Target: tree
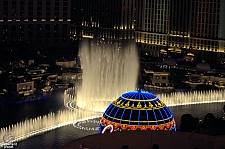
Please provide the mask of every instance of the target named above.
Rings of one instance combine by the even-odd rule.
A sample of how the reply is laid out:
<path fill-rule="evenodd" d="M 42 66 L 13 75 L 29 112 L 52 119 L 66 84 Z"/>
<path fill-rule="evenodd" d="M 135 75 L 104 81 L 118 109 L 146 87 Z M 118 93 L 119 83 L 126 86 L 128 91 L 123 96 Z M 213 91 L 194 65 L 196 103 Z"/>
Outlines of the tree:
<path fill-rule="evenodd" d="M 205 131 L 202 133 L 210 135 L 215 135 L 219 132 L 217 132 L 216 124 L 218 121 L 217 117 L 216 119 L 215 116 L 211 113 L 207 113 L 204 118 L 203 124 L 202 125 L 202 129 Z"/>
<path fill-rule="evenodd" d="M 180 129 L 181 131 L 190 132 L 196 132 L 198 130 L 198 126 L 199 120 L 198 118 L 194 118 L 191 114 L 183 114 L 181 118 L 181 122 Z"/>

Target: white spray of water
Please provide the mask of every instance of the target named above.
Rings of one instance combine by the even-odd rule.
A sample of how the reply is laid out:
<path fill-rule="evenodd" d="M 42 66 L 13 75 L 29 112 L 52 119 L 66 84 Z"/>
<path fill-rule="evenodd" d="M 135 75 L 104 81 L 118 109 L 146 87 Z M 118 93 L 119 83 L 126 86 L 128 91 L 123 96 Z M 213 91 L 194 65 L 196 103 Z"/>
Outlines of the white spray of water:
<path fill-rule="evenodd" d="M 112 101 L 120 95 L 125 92 L 133 90 L 136 88 L 138 76 L 139 64 L 138 59 L 137 48 L 134 41 L 127 40 L 122 42 L 104 41 L 99 41 L 92 39 L 88 39 L 83 41 L 79 52 L 81 62 L 81 66 L 83 70 L 82 87 L 78 88 L 77 97 L 77 105 L 82 108 L 86 109 L 90 109 L 96 111 L 104 111 L 108 103 L 102 104 L 95 104 L 98 102 L 107 100 L 108 101 Z"/>

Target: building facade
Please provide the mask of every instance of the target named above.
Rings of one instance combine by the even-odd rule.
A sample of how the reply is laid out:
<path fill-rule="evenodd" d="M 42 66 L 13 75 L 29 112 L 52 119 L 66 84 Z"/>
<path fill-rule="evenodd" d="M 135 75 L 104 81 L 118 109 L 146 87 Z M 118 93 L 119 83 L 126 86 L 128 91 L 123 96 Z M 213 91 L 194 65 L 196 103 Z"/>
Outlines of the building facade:
<path fill-rule="evenodd" d="M 25 48 L 26 44 L 28 46 L 65 46 L 69 45 L 70 41 L 69 35 L 70 33 L 71 13 L 70 12 L 71 0 L 34 0 L 30 1 L 24 0 L 1 0 L 0 3 L 0 44 L 4 47 L 9 47 L 13 46 L 18 48 L 20 47 Z"/>
<path fill-rule="evenodd" d="M 137 29 L 135 32 L 135 37 L 137 42 L 141 43 L 142 47 L 148 49 L 155 49 L 157 52 L 160 49 L 167 49 L 176 52 L 180 49 L 185 53 L 189 52 L 193 52 L 197 60 L 205 59 L 206 61 L 211 63 L 220 62 L 220 57 L 223 57 L 225 48 L 224 47 L 225 40 L 224 36 L 225 32 L 223 27 L 225 22 L 224 9 L 225 1 L 219 0 L 204 0 L 200 1 L 196 0 L 187 0 L 183 1 L 175 0 L 144 0 L 141 2 L 139 2 L 140 7 L 137 7 L 138 11 L 137 15 L 145 17 L 145 20 L 141 19 L 136 23 L 141 25 L 137 25 Z M 155 21 L 158 21 L 158 23 L 161 27 L 157 27 L 156 22 L 148 23 L 147 21 L 152 21 L 152 14 Z M 144 14 L 144 9 L 146 13 L 148 9 L 152 11 L 151 13 Z M 142 11 L 143 15 L 141 15 L 140 11 Z M 148 28 L 145 27 L 150 27 L 150 31 Z"/>
<path fill-rule="evenodd" d="M 84 0 L 80 1 L 72 1 L 72 16 L 71 37 L 72 41 L 81 40 L 82 37 L 86 37 L 90 38 L 97 37 L 104 39 L 104 38 L 115 39 L 130 39 L 134 38 L 134 30 L 135 0 L 103 0 L 105 1 L 97 0 Z"/>
<path fill-rule="evenodd" d="M 225 20 L 225 10 L 223 9 L 225 6 L 225 1 L 221 0 L 204 0 L 200 1 L 196 0 L 187 0 L 183 1 L 179 0 L 109 0 L 102 1 L 98 0 L 89 1 L 91 0 L 85 0 L 81 1 L 74 1 L 72 12 L 73 15 L 72 20 L 73 23 L 71 31 L 71 36 L 72 40 L 81 40 L 82 37 L 87 37 L 91 38 L 96 37 L 104 38 L 121 39 L 135 38 L 138 45 L 141 49 L 148 51 L 153 55 L 159 56 L 161 49 L 174 53 L 178 53 L 184 56 L 187 52 L 192 52 L 196 60 L 200 61 L 203 59 L 211 63 L 220 62 L 220 57 L 224 57 L 225 43 L 225 30 L 224 26 Z"/>

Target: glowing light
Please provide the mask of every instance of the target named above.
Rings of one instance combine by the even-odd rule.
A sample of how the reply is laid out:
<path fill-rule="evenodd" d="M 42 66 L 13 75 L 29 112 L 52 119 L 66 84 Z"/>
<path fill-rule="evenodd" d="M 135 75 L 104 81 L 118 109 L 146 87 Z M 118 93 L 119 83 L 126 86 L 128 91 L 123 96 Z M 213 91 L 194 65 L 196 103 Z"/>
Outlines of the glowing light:
<path fill-rule="evenodd" d="M 187 53 L 188 56 L 194 56 L 194 54 L 192 53 Z"/>
<path fill-rule="evenodd" d="M 102 37 L 106 40 L 100 40 L 98 44 L 95 39 L 82 41 L 80 50 L 81 66 L 83 69 L 82 86 L 77 88 L 77 106 L 81 108 L 97 111 L 103 112 L 107 106 L 111 103 L 112 99 L 114 99 L 119 95 L 126 91 L 133 90 L 136 88 L 136 82 L 138 74 L 138 70 L 139 64 L 137 56 L 137 49 L 136 45 L 134 41 L 119 42 L 108 40 L 104 37 Z M 118 47 L 120 49 L 118 52 Z"/>
<path fill-rule="evenodd" d="M 113 130 L 113 125 L 108 125 L 102 130 L 102 134 L 104 134 L 107 129 L 110 129 L 110 133 L 112 133 L 114 129 Z"/>
<path fill-rule="evenodd" d="M 92 36 L 82 35 L 83 38 L 95 38 Z"/>
<path fill-rule="evenodd" d="M 81 130 L 90 131 L 98 131 L 99 129 L 99 127 L 90 127 L 84 126 L 82 125 L 87 123 L 90 124 L 99 124 L 99 120 L 86 120 L 84 121 L 79 121 L 73 124 L 74 127 Z"/>

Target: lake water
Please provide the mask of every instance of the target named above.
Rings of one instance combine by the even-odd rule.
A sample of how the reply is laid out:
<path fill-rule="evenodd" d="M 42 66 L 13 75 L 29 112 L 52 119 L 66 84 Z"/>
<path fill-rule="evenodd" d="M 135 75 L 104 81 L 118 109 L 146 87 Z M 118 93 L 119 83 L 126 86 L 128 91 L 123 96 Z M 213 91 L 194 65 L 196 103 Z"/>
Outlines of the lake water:
<path fill-rule="evenodd" d="M 0 122 L 1 127 L 4 127 L 22 120 L 39 116 L 52 112 L 64 109 L 63 102 L 63 94 L 59 92 L 55 92 L 48 94 L 49 98 L 50 99 L 42 101 L 26 104 L 19 104 L 14 105 L 0 102 L 0 113 L 1 124 Z M 64 127 L 29 138 L 25 140 L 19 142 L 16 148 L 21 149 L 27 149 L 34 148 L 47 149 L 58 148 L 72 140 L 89 135 L 98 133 L 95 131 L 86 131 L 75 128 L 72 124 Z M 213 113 L 215 117 L 223 117 L 223 106 L 225 103 L 212 103 L 210 104 L 190 105 L 184 106 L 170 107 L 173 114 L 177 123 L 177 127 L 179 130 L 180 121 L 182 114 L 192 114 L 193 117 L 197 117 L 202 120 L 207 113 Z M 85 124 L 81 124 L 90 127 L 95 128 L 99 125 L 96 123 L 87 123 Z"/>

